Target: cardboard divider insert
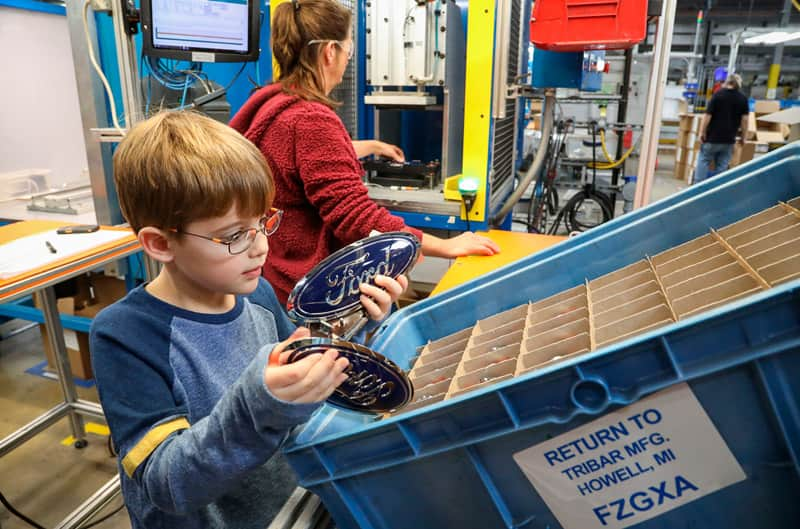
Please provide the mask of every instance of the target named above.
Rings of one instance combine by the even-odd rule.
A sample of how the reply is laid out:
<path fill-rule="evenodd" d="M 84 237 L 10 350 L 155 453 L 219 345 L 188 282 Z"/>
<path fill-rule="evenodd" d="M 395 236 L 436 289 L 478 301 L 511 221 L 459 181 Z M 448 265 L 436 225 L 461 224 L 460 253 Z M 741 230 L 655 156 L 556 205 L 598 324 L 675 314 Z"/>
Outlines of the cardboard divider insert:
<path fill-rule="evenodd" d="M 415 392 L 414 401 L 425 400 L 440 395 L 445 395 L 452 380 L 445 380 L 433 383 L 421 387 L 415 388 Z"/>
<path fill-rule="evenodd" d="M 519 344 L 513 344 L 476 357 L 470 360 L 466 360 L 457 368 L 457 374 L 467 374 L 486 367 L 504 362 L 508 360 L 517 358 L 520 351 Z"/>
<path fill-rule="evenodd" d="M 636 314 L 653 308 L 659 305 L 665 304 L 665 300 L 660 290 L 625 304 L 610 309 L 603 312 L 594 311 L 594 321 L 595 325 L 598 329 L 618 321 L 626 319 Z"/>
<path fill-rule="evenodd" d="M 758 271 L 771 285 L 775 285 L 789 281 L 800 277 L 800 252 L 785 258 Z M 794 247 L 795 251 L 798 251 L 798 248 Z"/>
<path fill-rule="evenodd" d="M 557 305 L 568 300 L 585 299 L 586 291 L 584 285 L 579 285 L 563 292 L 554 295 L 529 305 L 528 314 L 534 314 Z"/>
<path fill-rule="evenodd" d="M 736 250 L 742 257 L 749 259 L 761 253 L 769 250 L 775 247 L 794 240 L 796 244 L 800 243 L 800 225 L 793 225 L 745 245 L 740 246 Z"/>
<path fill-rule="evenodd" d="M 682 283 L 692 278 L 718 269 L 736 262 L 735 258 L 726 252 L 705 260 L 690 265 L 666 275 L 660 276 L 660 279 L 665 288 Z"/>
<path fill-rule="evenodd" d="M 447 393 L 441 393 L 436 395 L 430 396 L 425 395 L 415 399 L 400 410 L 394 415 L 397 415 L 412 411 L 419 408 L 439 402 L 445 399 Z"/>
<path fill-rule="evenodd" d="M 497 364 L 496 364 L 456 377 L 453 381 L 448 392 L 448 397 L 462 393 L 469 390 L 470 391 L 484 387 L 490 383 L 494 383 L 511 378 L 515 374 L 517 359 L 511 359 Z"/>
<path fill-rule="evenodd" d="M 660 290 L 657 282 L 653 279 L 629 289 L 614 296 L 605 299 L 600 302 L 593 302 L 592 309 L 593 313 L 603 312 L 612 308 L 623 305 L 641 298 Z"/>
<path fill-rule="evenodd" d="M 436 371 L 451 366 L 456 366 L 463 356 L 463 351 L 457 351 L 457 352 L 430 362 L 422 366 L 415 366 L 413 370 L 408 375 L 413 378 L 422 377 L 433 371 Z"/>
<path fill-rule="evenodd" d="M 708 234 L 695 239 L 694 239 L 656 255 L 650 258 L 654 265 L 658 268 L 680 256 L 686 255 L 695 251 L 711 245 L 716 244 L 716 240 L 709 234 Z"/>
<path fill-rule="evenodd" d="M 523 335 L 523 331 L 521 327 L 520 329 L 514 332 L 502 335 L 494 333 L 486 333 L 489 334 L 494 334 L 494 338 L 475 347 L 468 347 L 463 356 L 464 361 L 470 360 L 482 355 L 488 353 L 504 348 L 511 345 L 520 345 Z"/>
<path fill-rule="evenodd" d="M 506 380 L 520 374 L 580 355 L 728 303 L 773 285 L 800 277 L 800 201 L 799 197 L 779 205 L 650 257 L 537 302 L 521 305 L 476 322 L 474 326 L 429 343 L 424 348 L 409 375 L 415 387 L 415 400 L 401 411 L 408 411 Z"/>
<path fill-rule="evenodd" d="M 612 283 L 603 285 L 599 288 L 595 287 L 596 282 L 590 282 L 589 287 L 591 290 L 591 297 L 593 305 L 600 303 L 607 299 L 615 296 L 620 293 L 648 282 L 654 280 L 653 273 L 650 269 L 647 261 L 640 261 L 646 268 L 641 271 Z"/>
<path fill-rule="evenodd" d="M 445 345 L 445 342 L 441 342 L 441 345 L 437 347 L 432 347 L 431 344 L 427 345 L 420 354 L 415 363 L 413 368 L 418 368 L 428 364 L 429 363 L 451 355 L 455 353 L 462 353 L 466 349 L 469 338 L 469 336 L 459 338 L 458 340 Z"/>
<path fill-rule="evenodd" d="M 645 271 L 649 269 L 648 264 L 644 261 L 638 261 L 633 264 L 590 281 L 589 282 L 591 290 L 595 292 L 607 286 L 615 283 L 621 280 Z"/>
<path fill-rule="evenodd" d="M 591 347 L 588 331 L 566 339 L 547 345 L 531 351 L 525 346 L 522 353 L 519 358 L 517 366 L 517 374 L 519 374 L 555 361 L 564 359 L 571 356 L 584 353 L 589 352 Z"/>
<path fill-rule="evenodd" d="M 717 269 L 702 274 L 673 285 L 666 290 L 669 299 L 678 299 L 691 294 L 702 290 L 710 285 L 715 285 L 723 283 L 731 279 L 744 275 L 748 275 L 747 270 L 742 267 L 738 262 L 734 262 Z"/>
<path fill-rule="evenodd" d="M 528 312 L 528 308 L 529 304 L 524 304 L 490 317 L 478 321 L 475 325 L 473 335 L 480 334 L 495 330 L 512 322 L 525 318 Z"/>
<path fill-rule="evenodd" d="M 475 347 L 491 341 L 497 337 L 523 330 L 525 326 L 525 319 L 524 314 L 522 318 L 512 321 L 489 331 L 484 332 L 481 334 L 474 334 L 470 339 L 468 343 L 468 347 Z"/>
<path fill-rule="evenodd" d="M 549 330 L 528 338 L 522 343 L 522 354 L 529 353 L 541 348 L 566 340 L 585 333 L 589 333 L 589 318 L 583 318 Z"/>
<path fill-rule="evenodd" d="M 541 307 L 534 312 L 532 304 L 527 320 L 527 325 L 537 324 L 545 321 L 549 321 L 562 315 L 567 314 L 579 309 L 587 307 L 586 293 L 584 292 L 567 299 L 561 300 L 551 305 L 545 307 Z"/>
<path fill-rule="evenodd" d="M 650 330 L 656 327 L 672 323 L 672 317 L 671 312 L 665 302 L 622 320 L 617 321 L 605 326 L 596 328 L 596 338 L 598 347 Z"/>
<path fill-rule="evenodd" d="M 584 301 L 584 306 L 558 315 L 546 320 L 537 322 L 533 320 L 533 317 L 529 318 L 525 331 L 525 338 L 535 336 L 553 328 L 557 328 L 577 320 L 589 318 L 589 310 Z"/>
<path fill-rule="evenodd" d="M 775 206 L 734 223 L 718 230 L 719 234 L 727 239 L 731 238 L 776 219 L 786 215 L 785 210 L 778 205 Z"/>
<path fill-rule="evenodd" d="M 749 275 L 743 275 L 730 279 L 723 283 L 710 285 L 704 289 L 688 294 L 684 297 L 671 300 L 676 312 L 681 319 L 739 298 L 761 290 L 759 284 Z"/>
<path fill-rule="evenodd" d="M 681 255 L 677 255 L 675 258 L 660 265 L 656 265 L 656 271 L 660 277 L 663 277 L 692 265 L 715 257 L 721 254 L 726 254 L 726 249 L 715 240 L 712 244 L 703 247 L 694 251 Z"/>
<path fill-rule="evenodd" d="M 773 247 L 749 258 L 748 261 L 756 270 L 761 270 L 771 265 L 784 260 L 800 253 L 800 239 L 796 239 Z"/>
<path fill-rule="evenodd" d="M 780 231 L 786 228 L 800 224 L 800 219 L 793 215 L 784 212 L 783 216 L 731 237 L 723 236 L 728 243 L 733 247 L 738 249 L 740 247 L 756 241 L 766 236 L 769 236 L 776 232 Z"/>
<path fill-rule="evenodd" d="M 426 387 L 426 386 L 444 381 L 450 381 L 455 374 L 459 363 L 455 363 L 435 370 L 429 371 L 425 373 L 410 377 L 415 389 Z"/>

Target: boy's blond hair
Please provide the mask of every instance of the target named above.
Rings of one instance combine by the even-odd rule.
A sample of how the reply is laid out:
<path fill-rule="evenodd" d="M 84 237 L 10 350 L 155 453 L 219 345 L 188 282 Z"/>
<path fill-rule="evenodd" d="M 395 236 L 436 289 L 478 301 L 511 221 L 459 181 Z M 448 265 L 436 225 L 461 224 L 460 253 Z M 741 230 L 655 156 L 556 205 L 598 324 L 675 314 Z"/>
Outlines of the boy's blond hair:
<path fill-rule="evenodd" d="M 146 226 L 181 230 L 192 221 L 224 215 L 235 205 L 243 217 L 259 217 L 269 210 L 274 196 L 274 186 L 271 172 L 262 154 L 252 143 L 230 127 L 195 112 L 173 112 L 160 113 L 134 126 L 120 143 L 113 157 L 114 179 L 122 213 L 135 232 Z"/>

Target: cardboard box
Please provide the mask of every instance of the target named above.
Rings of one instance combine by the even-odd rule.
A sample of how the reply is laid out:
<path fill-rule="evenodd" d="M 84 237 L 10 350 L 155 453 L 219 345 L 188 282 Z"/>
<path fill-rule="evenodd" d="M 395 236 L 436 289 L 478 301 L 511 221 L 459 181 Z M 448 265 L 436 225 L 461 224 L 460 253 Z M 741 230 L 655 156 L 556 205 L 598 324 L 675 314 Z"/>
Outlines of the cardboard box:
<path fill-rule="evenodd" d="M 762 155 L 767 153 L 769 149 L 769 145 L 766 143 L 760 143 L 756 141 L 746 141 L 743 145 L 738 143 L 734 146 L 734 152 L 730 166 L 731 168 L 749 161 Z"/>
<path fill-rule="evenodd" d="M 58 298 L 57 302 L 59 313 L 93 318 L 101 310 L 121 298 L 126 294 L 125 284 L 122 280 L 100 274 L 92 274 L 76 278 L 76 294 L 71 297 Z M 94 378 L 91 363 L 88 334 L 65 329 L 64 333 L 68 356 L 72 373 L 75 377 L 86 380 Z M 47 369 L 55 373 L 55 358 L 47 334 L 45 326 L 40 323 L 39 328 L 47 361 Z M 35 306 L 40 307 L 40 300 L 35 295 Z"/>
<path fill-rule="evenodd" d="M 751 140 L 755 139 L 757 130 L 757 123 L 756 116 L 754 112 L 750 112 L 748 115 L 747 128 L 745 136 L 745 140 Z"/>
<path fill-rule="evenodd" d="M 92 379 L 93 377 L 89 352 L 88 337 L 85 333 L 81 333 L 67 329 L 64 329 L 64 336 L 67 347 L 67 354 L 73 376 L 86 380 Z M 56 372 L 55 363 L 55 356 L 49 340 L 45 326 L 40 323 L 39 329 L 47 362 L 47 369 L 52 372 Z M 58 313 L 70 315 L 74 314 L 74 298 L 70 297 L 57 299 Z"/>
<path fill-rule="evenodd" d="M 785 139 L 790 142 L 800 140 L 800 107 L 792 107 L 782 111 L 760 117 L 759 124 L 769 124 L 774 126 L 778 126 Z"/>
<path fill-rule="evenodd" d="M 785 143 L 785 139 L 783 133 L 781 132 L 758 130 L 756 133 L 756 141 L 759 143 L 763 143 L 767 144 L 774 143 L 778 143 L 782 144 Z"/>
<path fill-rule="evenodd" d="M 688 183 L 692 179 L 694 174 L 695 168 L 694 164 L 691 164 L 683 162 L 677 162 L 675 165 L 674 175 L 676 179 L 682 180 Z"/>
<path fill-rule="evenodd" d="M 757 117 L 758 116 L 775 113 L 780 111 L 780 102 L 773 100 L 759 100 L 755 102 L 754 111 Z"/>

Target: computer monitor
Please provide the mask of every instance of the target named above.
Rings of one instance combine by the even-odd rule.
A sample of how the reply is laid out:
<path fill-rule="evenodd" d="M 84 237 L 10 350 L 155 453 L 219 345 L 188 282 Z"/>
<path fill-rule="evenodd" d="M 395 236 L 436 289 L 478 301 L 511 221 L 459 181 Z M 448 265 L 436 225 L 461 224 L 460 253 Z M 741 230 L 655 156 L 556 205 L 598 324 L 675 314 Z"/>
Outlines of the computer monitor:
<path fill-rule="evenodd" d="M 247 62 L 257 60 L 260 51 L 259 46 L 260 21 L 259 0 L 141 0 L 141 9 L 143 40 L 143 54 L 150 56 L 197 62 Z"/>

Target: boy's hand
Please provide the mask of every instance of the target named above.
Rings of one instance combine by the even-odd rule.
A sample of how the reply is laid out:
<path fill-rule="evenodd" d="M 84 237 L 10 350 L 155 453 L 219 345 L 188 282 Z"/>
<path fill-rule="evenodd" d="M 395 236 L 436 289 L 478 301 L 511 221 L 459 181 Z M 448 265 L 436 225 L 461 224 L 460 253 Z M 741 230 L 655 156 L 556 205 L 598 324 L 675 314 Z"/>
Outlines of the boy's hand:
<path fill-rule="evenodd" d="M 361 295 L 361 303 L 372 320 L 379 321 L 385 318 L 390 312 L 392 303 L 395 302 L 408 286 L 408 279 L 403 275 L 398 276 L 396 280 L 388 276 L 380 275 L 375 276 L 375 285 L 363 283 L 360 285 Z"/>
<path fill-rule="evenodd" d="M 286 402 L 303 403 L 321 402 L 328 398 L 333 392 L 348 376 L 343 372 L 349 365 L 347 358 L 339 358 L 337 350 L 329 349 L 323 354 L 313 354 L 291 364 L 285 363 L 290 353 L 284 351 L 287 345 L 293 341 L 310 336 L 309 329 L 300 327 L 286 340 L 278 344 L 273 350 L 270 356 L 270 361 L 264 372 L 264 383 L 275 397 Z"/>

